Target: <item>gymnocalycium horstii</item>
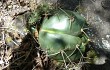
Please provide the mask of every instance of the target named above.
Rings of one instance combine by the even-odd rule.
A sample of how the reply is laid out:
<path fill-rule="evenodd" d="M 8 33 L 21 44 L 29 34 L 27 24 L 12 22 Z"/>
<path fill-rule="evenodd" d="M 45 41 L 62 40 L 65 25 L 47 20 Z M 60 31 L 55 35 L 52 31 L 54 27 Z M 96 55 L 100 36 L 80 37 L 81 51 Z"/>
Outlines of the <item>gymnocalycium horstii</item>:
<path fill-rule="evenodd" d="M 79 59 L 83 56 L 82 54 L 85 50 L 87 42 L 88 44 L 88 39 L 89 39 L 87 35 L 85 34 L 83 30 L 86 25 L 86 22 L 84 18 L 78 14 L 78 13 L 66 10 L 62 10 L 60 9 L 55 11 L 55 14 L 48 18 L 45 18 L 43 21 L 43 23 L 39 32 L 39 37 L 38 39 L 42 49 L 43 49 L 48 52 L 47 53 L 49 57 L 54 59 L 58 61 L 70 61 L 68 60 L 74 61 Z"/>
<path fill-rule="evenodd" d="M 33 22 L 37 20 L 37 21 L 39 20 L 43 20 L 41 21 L 40 21 L 42 25 L 41 26 L 39 32 L 38 39 L 40 46 L 47 54 L 47 56 L 53 59 L 61 62 L 65 61 L 66 62 L 71 61 L 75 61 L 81 58 L 82 56 L 83 58 L 83 52 L 85 52 L 86 45 L 88 44 L 89 40 L 89 38 L 83 30 L 85 29 L 87 25 L 86 22 L 85 18 L 84 18 L 76 12 L 71 11 L 69 10 L 57 9 L 52 12 L 53 13 L 47 12 L 48 9 L 46 7 L 46 10 L 45 9 L 42 15 L 44 15 L 42 19 L 41 17 L 43 16 L 39 15 L 40 10 L 35 14 L 36 16 L 36 20 L 35 18 L 31 21 Z M 32 31 L 34 28 L 35 27 L 31 27 Z"/>

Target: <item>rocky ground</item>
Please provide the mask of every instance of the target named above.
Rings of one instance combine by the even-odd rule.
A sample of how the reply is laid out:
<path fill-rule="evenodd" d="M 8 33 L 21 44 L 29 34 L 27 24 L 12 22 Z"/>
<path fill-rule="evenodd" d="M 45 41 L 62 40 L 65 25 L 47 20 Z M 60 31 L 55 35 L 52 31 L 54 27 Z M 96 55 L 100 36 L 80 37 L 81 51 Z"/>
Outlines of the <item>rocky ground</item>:
<path fill-rule="evenodd" d="M 90 38 L 92 42 L 93 43 L 89 46 L 95 49 L 99 57 L 95 63 L 95 64 L 84 64 L 84 65 L 83 69 L 86 70 L 109 70 L 109 65 L 110 65 L 109 61 L 110 55 L 109 57 L 110 47 L 110 6 L 110 1 L 108 0 L 69 0 L 71 1 L 65 0 L 66 1 L 62 0 L 1 0 L 0 3 L 0 70 L 49 70 L 58 69 L 52 64 L 51 64 L 50 60 L 46 58 L 42 51 L 39 51 L 40 49 L 38 44 L 36 40 L 29 34 L 28 35 L 28 31 L 26 28 L 26 24 L 27 22 L 25 14 L 29 14 L 30 10 L 34 10 L 39 5 L 43 3 L 50 3 L 48 4 L 54 3 L 54 5 L 60 5 L 61 7 L 61 8 L 70 10 L 75 11 L 77 10 L 78 11 L 86 18 L 87 22 L 90 26 L 88 29 L 87 33 Z M 96 64 L 102 64 L 104 65 L 94 65 Z M 81 70 L 77 68 L 76 68 L 76 70 Z"/>

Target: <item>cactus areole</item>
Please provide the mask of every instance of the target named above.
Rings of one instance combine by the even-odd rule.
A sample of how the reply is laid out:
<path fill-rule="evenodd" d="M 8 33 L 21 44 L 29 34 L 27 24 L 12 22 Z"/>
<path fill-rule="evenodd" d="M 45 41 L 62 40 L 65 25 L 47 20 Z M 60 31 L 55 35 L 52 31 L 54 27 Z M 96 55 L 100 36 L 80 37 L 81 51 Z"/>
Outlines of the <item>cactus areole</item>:
<path fill-rule="evenodd" d="M 62 60 L 69 61 L 69 60 L 74 61 L 80 59 L 82 55 L 81 52 L 82 54 L 85 50 L 85 47 L 88 41 L 88 39 L 84 33 L 83 34 L 82 30 L 86 24 L 86 22 L 84 18 L 77 13 L 76 12 L 61 10 L 59 10 L 55 12 L 55 14 L 48 18 L 45 18 L 42 25 L 40 30 L 39 33 L 39 41 L 41 48 L 45 50 L 50 58 L 51 58 L 58 61 L 64 61 Z"/>

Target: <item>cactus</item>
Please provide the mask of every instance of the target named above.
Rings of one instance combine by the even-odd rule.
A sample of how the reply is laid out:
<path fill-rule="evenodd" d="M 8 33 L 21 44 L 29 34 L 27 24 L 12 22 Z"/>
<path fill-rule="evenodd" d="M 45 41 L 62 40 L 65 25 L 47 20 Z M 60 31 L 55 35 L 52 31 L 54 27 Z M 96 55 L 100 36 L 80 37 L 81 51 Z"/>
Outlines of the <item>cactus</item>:
<path fill-rule="evenodd" d="M 86 21 L 83 17 L 78 14 L 78 13 L 66 10 L 58 9 L 60 10 L 53 11 L 55 12 L 51 17 L 47 18 L 46 17 L 43 21 L 43 23 L 39 32 L 39 38 L 38 38 L 41 48 L 45 50 L 50 58 L 55 59 L 53 60 L 61 61 L 61 62 L 65 60 L 65 62 L 67 62 L 71 60 L 71 61 L 75 61 L 79 59 L 84 55 L 81 54 L 85 51 L 86 45 L 88 42 L 88 38 L 84 31 L 82 30 L 84 29 L 86 25 Z"/>

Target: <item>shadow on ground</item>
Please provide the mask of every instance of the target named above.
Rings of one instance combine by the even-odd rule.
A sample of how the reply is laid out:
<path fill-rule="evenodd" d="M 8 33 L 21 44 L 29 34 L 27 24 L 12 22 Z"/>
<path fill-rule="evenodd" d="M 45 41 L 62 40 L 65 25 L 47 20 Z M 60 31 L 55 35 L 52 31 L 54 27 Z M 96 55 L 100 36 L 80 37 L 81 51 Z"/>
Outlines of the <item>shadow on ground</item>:
<path fill-rule="evenodd" d="M 22 43 L 21 43 L 20 47 L 14 50 L 13 52 L 13 56 L 10 61 L 10 65 L 9 68 L 5 69 L 8 70 L 45 70 L 50 69 L 48 68 L 52 65 L 48 64 L 49 61 L 46 57 L 45 59 L 45 54 L 43 54 L 43 53 L 39 47 L 39 45 L 33 37 L 29 34 L 27 34 L 24 38 Z"/>

